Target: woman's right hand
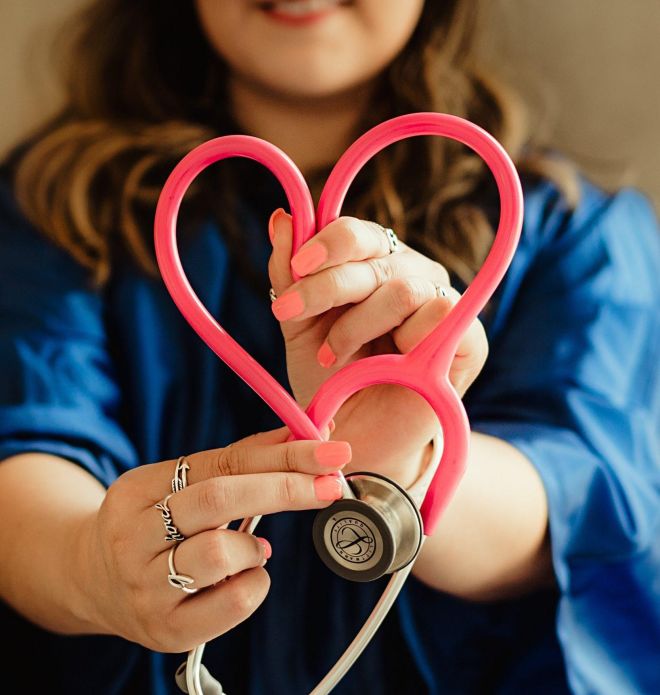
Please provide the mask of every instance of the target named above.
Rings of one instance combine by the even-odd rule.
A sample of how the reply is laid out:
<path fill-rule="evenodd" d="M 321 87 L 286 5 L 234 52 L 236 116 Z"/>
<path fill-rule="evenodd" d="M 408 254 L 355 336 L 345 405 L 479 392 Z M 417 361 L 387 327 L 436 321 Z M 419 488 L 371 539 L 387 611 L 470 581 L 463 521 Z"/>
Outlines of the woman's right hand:
<path fill-rule="evenodd" d="M 252 436 L 224 448 L 186 455 L 188 486 L 171 496 L 168 503 L 173 523 L 185 539 L 177 545 L 173 560 L 178 574 L 192 577 L 198 592 L 190 595 L 168 583 L 168 556 L 173 544 L 165 539 L 165 525 L 160 511 L 153 506 L 169 494 L 176 463 L 171 461 L 142 466 L 125 473 L 109 488 L 101 506 L 85 532 L 84 565 L 92 570 L 85 580 L 86 603 L 92 623 L 101 626 L 104 632 L 121 636 L 160 652 L 183 652 L 220 635 L 247 618 L 266 597 L 270 580 L 263 566 L 270 554 L 269 544 L 247 533 L 220 528 L 235 519 L 290 510 L 322 508 L 342 495 L 336 472 L 351 459 L 350 447 L 346 442 L 287 441 L 289 431 L 284 428 Z"/>

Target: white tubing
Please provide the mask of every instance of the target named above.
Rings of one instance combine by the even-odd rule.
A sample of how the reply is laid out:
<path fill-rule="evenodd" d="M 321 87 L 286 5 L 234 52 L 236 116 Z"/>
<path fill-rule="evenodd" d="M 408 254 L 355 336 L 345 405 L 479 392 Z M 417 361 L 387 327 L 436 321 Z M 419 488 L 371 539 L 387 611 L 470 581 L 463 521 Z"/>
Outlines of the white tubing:
<path fill-rule="evenodd" d="M 393 574 L 375 607 L 354 639 L 333 667 L 318 685 L 311 691 L 310 695 L 327 695 L 342 679 L 369 643 L 394 603 L 412 569 L 414 562 Z"/>

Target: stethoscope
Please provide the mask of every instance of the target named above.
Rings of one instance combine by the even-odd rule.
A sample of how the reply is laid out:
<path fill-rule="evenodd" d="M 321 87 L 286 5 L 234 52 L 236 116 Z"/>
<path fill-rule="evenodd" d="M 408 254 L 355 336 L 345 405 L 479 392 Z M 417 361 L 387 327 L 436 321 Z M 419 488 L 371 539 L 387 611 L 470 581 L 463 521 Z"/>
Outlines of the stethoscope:
<path fill-rule="evenodd" d="M 195 148 L 175 166 L 161 192 L 155 216 L 155 249 L 163 279 L 179 310 L 207 345 L 266 402 L 297 439 L 322 439 L 320 434 L 347 399 L 364 388 L 378 384 L 396 384 L 414 390 L 430 404 L 439 420 L 443 436 L 442 455 L 419 509 L 404 488 L 376 473 L 354 473 L 341 478 L 345 496 L 317 514 L 313 527 L 313 543 L 323 562 L 338 575 L 354 581 L 372 581 L 386 574 L 392 575 L 376 606 L 346 651 L 312 693 L 320 695 L 331 691 L 363 651 L 388 613 L 409 574 L 426 536 L 432 534 L 464 471 L 468 453 L 470 427 L 462 402 L 449 381 L 449 369 L 462 336 L 484 307 L 505 274 L 516 248 L 522 226 L 523 200 L 520 182 L 514 165 L 502 146 L 487 132 L 465 119 L 440 113 L 415 113 L 394 118 L 374 127 L 353 143 L 337 162 L 324 187 L 316 213 L 310 191 L 300 171 L 287 155 L 270 143 L 251 136 L 233 135 L 215 138 Z M 252 159 L 269 168 L 283 186 L 293 218 L 293 254 L 318 231 L 338 217 L 349 186 L 368 160 L 387 146 L 410 136 L 444 136 L 459 141 L 480 155 L 492 172 L 500 195 L 500 218 L 493 245 L 479 273 L 444 320 L 409 353 L 371 356 L 347 365 L 324 382 L 304 412 L 287 391 L 220 326 L 197 297 L 184 272 L 177 249 L 176 228 L 179 206 L 190 184 L 203 169 L 220 160 L 236 156 Z M 202 685 L 200 674 L 203 644 L 189 653 L 184 674 L 181 668 L 178 681 L 191 695 L 223 692 L 218 682 L 205 675 L 208 684 Z M 261 518 L 244 519 L 239 529 L 252 533 Z"/>

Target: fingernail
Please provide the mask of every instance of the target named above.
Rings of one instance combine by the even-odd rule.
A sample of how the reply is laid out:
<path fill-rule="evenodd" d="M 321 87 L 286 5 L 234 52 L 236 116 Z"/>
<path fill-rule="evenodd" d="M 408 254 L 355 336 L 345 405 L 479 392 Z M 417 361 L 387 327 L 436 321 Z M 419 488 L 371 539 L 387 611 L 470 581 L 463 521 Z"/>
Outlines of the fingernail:
<path fill-rule="evenodd" d="M 314 451 L 314 457 L 321 466 L 326 467 L 338 468 L 349 463 L 352 457 L 352 451 L 349 443 L 340 441 L 331 441 L 319 444 Z"/>
<path fill-rule="evenodd" d="M 301 296 L 296 290 L 276 299 L 272 304 L 271 307 L 276 318 L 280 321 L 285 321 L 301 314 L 304 309 L 304 304 Z"/>
<path fill-rule="evenodd" d="M 317 359 L 320 365 L 325 368 L 329 368 L 334 364 L 336 360 L 336 356 L 330 347 L 326 340 L 322 345 L 318 351 L 317 355 Z"/>
<path fill-rule="evenodd" d="M 342 488 L 341 483 L 338 477 L 331 475 L 327 475 L 325 476 L 319 476 L 315 478 L 314 485 L 317 498 L 322 501 L 327 501 L 340 499 L 342 496 Z"/>
<path fill-rule="evenodd" d="M 287 215 L 283 208 L 279 208 L 274 211 L 270 217 L 268 225 L 268 231 L 271 244 L 274 242 L 274 238 L 275 234 L 274 226 L 275 222 L 279 216 L 283 215 Z"/>
<path fill-rule="evenodd" d="M 269 542 L 265 538 L 261 537 L 256 537 L 257 541 L 263 545 L 265 558 L 267 561 L 272 555 L 272 548 Z"/>
<path fill-rule="evenodd" d="M 326 247 L 320 243 L 315 243 L 300 251 L 291 258 L 291 265 L 294 271 L 301 277 L 306 275 L 316 270 L 327 260 L 328 254 Z"/>

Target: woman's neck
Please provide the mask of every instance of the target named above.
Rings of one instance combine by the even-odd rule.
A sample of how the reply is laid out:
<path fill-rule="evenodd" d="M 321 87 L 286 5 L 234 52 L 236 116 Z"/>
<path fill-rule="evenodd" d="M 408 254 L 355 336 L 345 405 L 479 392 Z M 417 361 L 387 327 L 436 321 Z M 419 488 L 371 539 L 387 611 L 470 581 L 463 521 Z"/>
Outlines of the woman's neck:
<path fill-rule="evenodd" d="M 356 127 L 365 109 L 372 90 L 372 86 L 362 86 L 345 93 L 331 97 L 314 99 L 288 98 L 235 78 L 230 84 L 230 95 L 234 117 L 238 123 L 247 133 L 265 139 L 283 150 L 296 164 L 304 174 L 319 168 L 332 165 L 354 139 Z"/>

